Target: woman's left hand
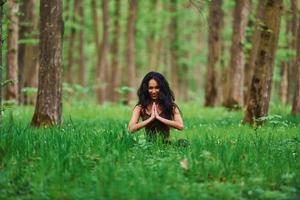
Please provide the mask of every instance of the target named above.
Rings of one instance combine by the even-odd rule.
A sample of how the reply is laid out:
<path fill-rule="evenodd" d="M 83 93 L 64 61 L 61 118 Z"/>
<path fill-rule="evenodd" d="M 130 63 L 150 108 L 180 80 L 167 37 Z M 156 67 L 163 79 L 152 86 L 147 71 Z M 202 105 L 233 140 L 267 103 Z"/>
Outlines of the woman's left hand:
<path fill-rule="evenodd" d="M 157 107 L 155 103 L 153 104 L 154 108 L 155 118 L 158 118 L 159 116 L 157 109 Z"/>

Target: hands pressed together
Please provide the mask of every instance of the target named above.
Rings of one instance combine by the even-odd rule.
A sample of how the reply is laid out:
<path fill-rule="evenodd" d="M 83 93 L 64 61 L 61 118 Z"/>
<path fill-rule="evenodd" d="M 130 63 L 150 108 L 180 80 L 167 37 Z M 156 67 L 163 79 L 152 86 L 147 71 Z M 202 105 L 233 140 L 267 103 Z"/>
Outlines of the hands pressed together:
<path fill-rule="evenodd" d="M 157 110 L 157 104 L 156 106 L 155 101 L 152 106 L 151 115 L 150 117 L 151 121 L 155 119 L 159 119 L 160 117 Z"/>
<path fill-rule="evenodd" d="M 181 130 L 183 129 L 183 122 L 180 113 L 178 109 L 174 109 L 173 118 L 171 119 L 167 119 L 160 116 L 158 112 L 158 106 L 154 103 L 153 103 L 151 111 L 151 115 L 147 120 L 140 122 L 139 121 L 141 110 L 142 109 L 140 106 L 136 106 L 133 112 L 131 119 L 129 123 L 128 130 L 133 133 L 134 132 L 146 126 L 151 122 L 156 119 L 168 126 L 176 129 Z"/>

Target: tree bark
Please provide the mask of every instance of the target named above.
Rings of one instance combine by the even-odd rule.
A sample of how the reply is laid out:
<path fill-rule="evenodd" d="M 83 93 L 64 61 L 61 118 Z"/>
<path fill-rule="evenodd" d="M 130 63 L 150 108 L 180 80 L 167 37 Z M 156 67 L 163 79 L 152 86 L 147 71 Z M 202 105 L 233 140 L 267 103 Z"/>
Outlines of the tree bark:
<path fill-rule="evenodd" d="M 259 33 L 260 41 L 253 40 L 253 43 L 259 42 L 257 50 L 257 54 L 255 58 L 254 67 L 254 73 L 252 78 L 251 85 L 249 92 L 249 96 L 246 108 L 244 115 L 244 122 L 254 125 L 259 125 L 264 121 L 259 118 L 267 116 L 270 98 L 272 82 L 273 74 L 273 66 L 275 58 L 275 52 L 277 47 L 280 25 L 281 14 L 282 6 L 282 0 L 263 0 L 259 3 L 263 4 L 262 12 L 262 16 L 260 19 L 260 26 L 259 24 L 260 34 Z"/>
<path fill-rule="evenodd" d="M 244 47 L 243 43 L 245 38 L 245 32 L 248 20 L 249 6 L 249 0 L 237 0 L 234 11 L 233 19 L 234 19 L 232 44 L 231 49 L 231 53 L 229 70 L 230 74 L 229 75 L 230 77 L 227 82 L 228 86 L 227 94 L 225 98 L 224 105 L 225 107 L 233 109 L 234 108 L 241 108 L 243 104 L 243 93 L 244 71 Z"/>
<path fill-rule="evenodd" d="M 115 9 L 114 18 L 115 16 L 114 23 L 114 36 L 112 46 L 112 60 L 111 69 L 112 67 L 111 74 L 111 100 L 114 102 L 116 102 L 118 98 L 118 93 L 114 90 L 120 85 L 120 81 L 118 79 L 119 76 L 116 75 L 120 73 L 118 67 L 119 69 L 119 54 L 120 56 L 119 47 L 119 41 L 121 33 L 120 26 L 120 16 L 121 18 L 120 12 L 121 4 L 120 0 L 115 0 Z"/>
<path fill-rule="evenodd" d="M 215 69 L 220 60 L 221 43 L 220 36 L 220 31 L 222 24 L 222 19 L 223 15 L 222 6 L 223 1 L 221 0 L 212 0 L 209 5 L 209 11 L 208 22 L 209 26 L 208 47 L 208 57 L 207 72 L 205 84 L 205 101 L 204 106 L 209 107 L 211 107 L 215 106 L 217 98 L 216 74 L 216 73 Z"/>
<path fill-rule="evenodd" d="M 0 125 L 2 121 L 2 108 L 3 110 L 2 103 L 2 96 L 3 98 L 2 89 L 2 85 L 3 67 L 4 69 L 3 65 L 2 58 L 3 40 L 2 38 L 3 36 L 2 27 L 3 13 L 3 9 L 4 1 L 2 0 L 0 0 Z"/>
<path fill-rule="evenodd" d="M 130 3 L 129 13 L 127 25 L 126 45 L 127 47 L 126 55 L 127 61 L 127 66 L 128 86 L 133 89 L 137 88 L 136 87 L 136 82 L 135 77 L 136 79 L 135 60 L 135 24 L 137 8 L 137 0 L 131 0 Z M 131 91 L 133 92 L 129 92 L 127 97 L 128 103 L 129 103 L 135 99 L 135 92 Z"/>
<path fill-rule="evenodd" d="M 281 79 L 280 84 L 280 99 L 282 103 L 286 105 L 288 102 L 289 97 L 288 90 L 288 77 L 289 71 L 288 73 L 289 67 L 289 63 L 282 61 L 280 64 L 280 75 Z"/>
<path fill-rule="evenodd" d="M 17 14 L 19 9 L 18 6 L 17 2 L 14 0 L 9 0 L 7 1 L 8 5 L 8 16 L 9 22 L 8 27 L 7 48 L 8 48 L 7 57 L 7 80 L 12 80 L 13 82 L 12 83 L 7 85 L 6 88 L 6 94 L 5 99 L 8 100 L 13 100 L 18 101 L 18 82 L 17 84 L 18 76 L 18 60 L 17 56 L 18 52 L 18 43 L 17 45 L 18 37 L 18 18 Z"/>
<path fill-rule="evenodd" d="M 99 104 L 103 104 L 106 100 L 107 95 L 106 94 L 108 81 L 107 72 L 108 61 L 109 41 L 109 23 L 108 4 L 108 0 L 102 0 L 103 20 L 103 40 L 101 46 L 101 50 L 99 67 L 96 80 L 96 83 L 98 87 L 97 90 L 97 100 Z"/>
<path fill-rule="evenodd" d="M 249 60 L 246 61 L 244 72 L 245 76 L 244 77 L 244 99 L 245 105 L 248 100 L 248 96 L 250 88 L 251 81 L 253 74 L 254 70 L 254 66 L 257 53 L 258 50 L 258 46 L 260 42 L 260 35 L 261 29 L 259 28 L 260 26 L 261 21 L 260 20 L 262 16 L 263 12 L 263 3 L 260 1 L 257 6 L 256 11 L 256 18 L 254 23 L 255 23 L 253 34 L 251 35 L 251 39 L 252 47 L 250 51 Z"/>
<path fill-rule="evenodd" d="M 24 0 L 20 8 L 21 11 L 19 36 L 20 40 L 33 40 L 29 43 L 23 43 L 19 44 L 18 59 L 18 65 L 19 65 L 18 69 L 19 75 L 18 73 L 19 83 L 19 102 L 25 104 L 35 104 L 36 95 L 29 96 L 25 93 L 21 92 L 24 87 L 37 87 L 37 80 L 38 60 L 38 56 L 39 52 L 38 47 L 38 37 L 35 33 L 37 32 L 37 18 L 35 12 L 35 8 L 36 0 Z"/>
<path fill-rule="evenodd" d="M 296 52 L 297 46 L 297 42 L 296 38 L 297 34 L 297 13 L 299 8 L 297 7 L 300 5 L 300 1 L 298 0 L 291 0 L 291 18 L 289 21 L 290 28 L 289 29 L 289 34 L 291 39 L 288 47 Z M 296 57 L 292 57 L 288 63 L 288 98 L 288 102 L 294 103 L 293 102 L 293 95 L 290 94 L 293 94 L 296 88 L 297 77 L 295 72 L 296 72 L 298 67 L 296 64 Z"/>
<path fill-rule="evenodd" d="M 169 27 L 170 48 L 170 56 L 171 78 L 172 88 L 176 97 L 178 97 L 179 93 L 179 78 L 177 73 L 178 65 L 178 50 L 179 52 L 178 45 L 178 27 L 177 20 L 178 22 L 177 15 L 177 0 L 172 0 L 170 4 L 170 11 L 172 14 L 172 15 Z"/>
<path fill-rule="evenodd" d="M 79 35 L 79 61 L 78 78 L 78 83 L 82 86 L 86 86 L 86 69 L 85 62 L 84 45 L 84 8 L 83 1 L 79 1 L 78 9 L 79 17 L 80 28 Z"/>
<path fill-rule="evenodd" d="M 68 39 L 68 58 L 66 74 L 67 81 L 68 83 L 73 84 L 74 82 L 73 78 L 74 70 L 74 45 L 76 33 L 77 32 L 75 26 L 71 27 Z M 71 15 L 69 20 L 73 21 L 72 22 L 72 23 L 76 23 L 76 15 L 78 15 L 78 6 L 80 1 L 79 0 L 75 0 L 73 10 L 73 14 Z"/>
<path fill-rule="evenodd" d="M 300 15 L 298 15 L 298 25 L 297 36 L 297 40 L 296 45 L 297 43 L 296 63 L 297 69 L 296 71 L 297 83 L 294 97 L 293 101 L 292 110 L 292 114 L 296 115 L 300 115 Z"/>
<path fill-rule="evenodd" d="M 156 39 L 156 31 L 157 17 L 157 13 L 156 15 L 158 1 L 156 0 L 152 0 L 151 3 L 151 10 L 154 12 L 153 15 L 150 26 L 151 26 L 150 35 L 148 39 L 147 38 L 148 49 L 149 67 L 150 71 L 156 71 L 157 69 L 157 54 L 158 48 L 157 50 L 158 45 L 158 41 Z"/>
<path fill-rule="evenodd" d="M 38 93 L 36 106 L 31 124 L 34 126 L 45 126 L 61 124 L 62 106 L 62 72 L 63 68 L 62 63 L 62 50 L 63 30 L 62 7 L 62 0 L 54 0 L 50 1 L 46 0 L 41 0 L 40 5 L 40 63 L 39 74 Z"/>

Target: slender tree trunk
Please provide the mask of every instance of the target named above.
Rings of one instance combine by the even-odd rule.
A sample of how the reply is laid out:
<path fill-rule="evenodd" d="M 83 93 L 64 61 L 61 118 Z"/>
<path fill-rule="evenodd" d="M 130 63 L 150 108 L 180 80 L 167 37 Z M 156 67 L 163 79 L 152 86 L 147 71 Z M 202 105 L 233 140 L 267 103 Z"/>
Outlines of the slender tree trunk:
<path fill-rule="evenodd" d="M 97 7 L 96 0 L 93 0 L 91 1 L 92 11 L 93 24 L 94 30 L 93 28 L 94 32 L 94 37 L 97 53 L 98 57 L 98 59 L 101 53 L 101 49 L 99 34 L 99 28 L 98 21 L 99 19 L 97 11 Z"/>
<path fill-rule="evenodd" d="M 291 18 L 289 21 L 290 28 L 289 29 L 289 35 L 291 39 L 288 47 L 296 52 L 297 46 L 297 40 L 296 42 L 297 34 L 297 13 L 299 8 L 300 2 L 299 0 L 290 0 L 291 4 Z M 289 95 L 292 94 L 293 94 L 296 88 L 297 77 L 295 72 L 296 72 L 298 67 L 296 64 L 296 57 L 294 57 L 290 59 L 288 63 L 288 98 L 288 102 L 294 103 L 293 102 L 293 95 Z"/>
<path fill-rule="evenodd" d="M 97 53 L 97 60 L 95 72 L 96 75 L 95 79 L 96 85 L 96 91 L 97 101 L 99 104 L 99 101 L 104 101 L 104 95 L 106 94 L 102 93 L 102 92 L 104 85 L 101 81 L 101 76 L 100 78 L 102 71 L 101 66 L 102 48 L 102 44 L 100 43 L 99 32 L 99 27 L 98 22 L 99 18 L 98 17 L 96 0 L 92 0 L 92 11 L 93 19 L 94 33 L 94 37 Z"/>
<path fill-rule="evenodd" d="M 201 79 L 198 78 L 201 77 L 202 77 L 202 71 L 201 66 L 197 63 L 198 64 L 193 67 L 193 80 L 195 83 L 195 85 L 197 97 L 200 92 L 202 88 Z M 196 53 L 199 55 L 203 54 L 202 40 L 202 32 L 199 31 L 196 35 L 196 39 L 195 48 Z M 201 24 L 201 23 L 198 23 L 199 28 Z M 200 20 L 198 21 L 200 22 Z"/>
<path fill-rule="evenodd" d="M 115 9 L 114 18 L 115 16 L 114 23 L 114 35 L 112 47 L 112 62 L 111 69 L 112 67 L 111 74 L 111 100 L 114 102 L 116 102 L 118 98 L 118 93 L 114 90 L 119 86 L 117 82 L 118 82 L 118 76 L 116 76 L 119 72 L 119 48 L 119 41 L 121 32 L 120 27 L 120 16 L 121 18 L 120 12 L 121 4 L 120 0 L 115 0 Z"/>
<path fill-rule="evenodd" d="M 288 77 L 289 63 L 282 61 L 280 64 L 280 74 L 281 78 L 280 85 L 280 97 L 281 101 L 283 104 L 287 104 L 288 102 L 288 84 Z"/>
<path fill-rule="evenodd" d="M 133 89 L 136 88 L 136 83 L 135 76 L 136 78 L 135 61 L 135 24 L 137 8 L 137 0 L 131 0 L 130 3 L 129 13 L 127 25 L 127 36 L 126 40 L 127 52 L 126 50 L 127 66 L 128 86 Z M 135 92 L 129 92 L 128 97 L 128 103 L 130 103 L 135 97 Z"/>
<path fill-rule="evenodd" d="M 84 46 L 84 8 L 83 1 L 79 1 L 78 9 L 79 15 L 80 28 L 79 35 L 79 62 L 78 79 L 78 83 L 82 86 L 86 86 L 86 68 L 85 63 Z"/>
<path fill-rule="evenodd" d="M 263 12 L 263 3 L 260 3 L 263 1 L 260 1 L 257 6 L 256 11 L 256 17 L 254 30 L 252 35 L 251 38 L 252 47 L 250 51 L 249 59 L 245 65 L 244 75 L 245 73 L 244 82 L 244 99 L 245 105 L 248 100 L 248 96 L 250 88 L 250 86 L 254 70 L 254 66 L 257 53 L 258 49 L 258 46 L 260 42 L 260 36 L 261 32 L 260 25 L 260 20 L 262 16 Z"/>
<path fill-rule="evenodd" d="M 106 98 L 106 94 L 108 81 L 107 72 L 108 61 L 109 41 L 109 23 L 108 4 L 108 0 L 102 0 L 103 20 L 103 40 L 101 46 L 100 63 L 98 72 L 96 80 L 98 86 L 100 86 L 97 90 L 97 100 L 99 104 L 103 104 L 105 102 Z"/>
<path fill-rule="evenodd" d="M 34 126 L 46 126 L 58 124 L 61 124 L 62 106 L 62 73 L 63 69 L 62 62 L 62 50 L 63 30 L 62 7 L 62 0 L 41 0 L 40 5 L 40 63 L 39 74 L 38 93 L 36 106 L 31 124 Z"/>
<path fill-rule="evenodd" d="M 258 119 L 266 116 L 268 112 L 271 90 L 273 74 L 273 66 L 275 58 L 275 53 L 277 46 L 278 39 L 280 26 L 281 12 L 282 6 L 282 0 L 262 0 L 263 6 L 263 14 L 260 20 L 260 36 L 259 34 L 260 40 L 256 41 L 254 39 L 253 43 L 259 42 L 258 46 L 257 53 L 255 60 L 254 71 L 249 92 L 246 110 L 244 114 L 244 122 L 252 124 L 260 124 L 263 122 Z"/>
<path fill-rule="evenodd" d="M 79 36 L 79 61 L 78 78 L 78 83 L 82 86 L 86 86 L 86 69 L 85 65 L 84 44 L 84 16 L 83 1 L 79 1 L 78 10 L 80 27 Z"/>
<path fill-rule="evenodd" d="M 1 83 L 0 88 L 0 125 L 2 121 L 2 96 L 3 98 L 2 89 L 2 82 L 3 80 L 2 81 L 3 70 L 4 66 L 3 68 L 2 56 L 3 42 L 2 36 L 3 37 L 2 27 L 3 13 L 3 9 L 4 1 L 2 0 L 0 0 L 0 85 Z"/>
<path fill-rule="evenodd" d="M 12 81 L 14 82 L 6 86 L 6 100 L 18 100 L 18 82 L 17 84 L 18 77 L 17 79 L 18 59 L 17 57 L 18 53 L 18 43 L 17 45 L 18 37 L 18 15 L 17 17 L 18 9 L 18 5 L 16 1 L 14 0 L 8 0 L 8 16 L 9 22 L 8 27 L 8 31 L 7 46 L 8 50 L 7 55 L 7 79 Z"/>
<path fill-rule="evenodd" d="M 223 1 L 221 0 L 213 0 L 210 2 L 209 9 L 209 13 L 208 22 L 209 26 L 208 47 L 208 58 L 207 71 L 205 87 L 205 101 L 204 105 L 212 107 L 215 106 L 217 98 L 216 74 L 216 73 L 215 69 L 217 64 L 220 60 L 221 42 L 220 39 L 220 31 L 222 24 L 222 16 L 223 18 L 222 5 Z"/>
<path fill-rule="evenodd" d="M 24 43 L 19 44 L 18 59 L 18 65 L 19 65 L 18 69 L 19 75 L 18 73 L 19 85 L 19 102 L 26 104 L 34 104 L 35 102 L 36 96 L 30 96 L 26 93 L 21 92 L 23 87 L 37 87 L 37 79 L 38 57 L 38 36 L 36 35 L 37 29 L 37 19 L 35 11 L 36 0 L 24 0 L 20 7 L 21 11 L 19 36 L 20 40 L 26 40 L 30 39 L 36 42 Z"/>
<path fill-rule="evenodd" d="M 237 0 L 236 2 L 233 19 L 234 19 L 232 44 L 231 49 L 230 65 L 229 67 L 230 77 L 227 82 L 228 86 L 228 93 L 225 98 L 224 105 L 229 108 L 238 108 L 242 107 L 243 103 L 243 93 L 244 71 L 244 53 L 243 42 L 245 38 L 245 32 L 247 24 L 248 19 L 249 7 L 249 0 Z"/>
<path fill-rule="evenodd" d="M 158 48 L 157 50 L 158 42 L 156 39 L 156 30 L 157 18 L 157 14 L 155 13 L 157 10 L 157 5 L 158 1 L 156 0 L 152 0 L 151 3 L 151 9 L 154 13 L 152 18 L 151 25 L 150 25 L 152 29 L 150 31 L 150 36 L 147 41 L 148 46 L 148 50 L 149 56 L 148 54 L 149 62 L 148 60 L 150 70 L 152 71 L 156 71 L 157 69 L 157 54 Z"/>
<path fill-rule="evenodd" d="M 296 115 L 300 115 L 300 15 L 298 15 L 298 25 L 297 36 L 297 40 L 296 45 L 297 43 L 296 63 L 297 69 L 296 71 L 297 83 L 294 98 L 292 108 L 292 114 Z"/>
<path fill-rule="evenodd" d="M 172 0 L 170 4 L 170 11 L 172 14 L 171 21 L 169 27 L 170 48 L 170 54 L 171 74 L 171 78 L 172 88 L 175 94 L 175 98 L 179 96 L 179 78 L 177 73 L 178 65 L 178 27 L 177 20 L 178 22 L 177 15 L 177 0 Z"/>
<path fill-rule="evenodd" d="M 29 28 L 33 28 L 28 26 L 28 21 L 30 24 L 31 20 L 27 18 L 29 18 L 31 13 L 30 10 L 31 9 L 32 9 L 31 1 L 25 2 L 25 0 L 24 0 L 20 3 L 19 7 L 20 11 L 19 18 L 19 40 L 23 40 L 26 39 L 26 35 L 27 35 L 29 31 L 28 30 Z M 22 43 L 19 43 L 18 46 L 18 95 L 18 100 L 20 104 L 24 104 L 23 99 L 22 89 L 24 86 L 23 73 L 24 75 L 24 60 L 25 48 L 26 44 Z"/>
<path fill-rule="evenodd" d="M 70 33 L 68 39 L 68 58 L 66 76 L 67 74 L 67 82 L 71 84 L 75 83 L 74 82 L 73 78 L 74 70 L 74 47 L 76 32 L 77 32 L 75 28 L 76 27 L 71 27 Z M 79 0 L 75 0 L 74 4 L 73 13 L 70 20 L 74 23 L 78 20 L 76 20 L 76 16 L 78 13 L 78 6 L 80 1 Z"/>
<path fill-rule="evenodd" d="M 293 57 L 288 60 L 285 60 L 281 62 L 281 71 L 280 76 L 281 74 L 280 93 L 280 98 L 282 103 L 285 104 L 292 102 L 292 101 L 291 97 L 296 85 L 296 74 L 295 72 L 297 67 L 295 65 L 295 57 Z M 293 12 L 287 12 L 286 17 L 287 18 L 286 23 L 286 34 L 285 32 L 287 43 L 284 49 L 288 50 L 288 49 L 296 51 L 296 40 L 297 16 L 297 0 L 291 0 L 291 11 Z"/>

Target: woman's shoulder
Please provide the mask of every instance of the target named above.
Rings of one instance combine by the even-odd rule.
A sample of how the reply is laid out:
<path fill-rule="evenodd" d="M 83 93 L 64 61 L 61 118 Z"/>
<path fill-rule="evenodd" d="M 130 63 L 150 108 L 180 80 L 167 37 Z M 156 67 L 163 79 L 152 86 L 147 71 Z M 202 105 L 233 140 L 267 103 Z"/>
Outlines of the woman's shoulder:
<path fill-rule="evenodd" d="M 181 113 L 181 111 L 178 105 L 174 103 L 173 106 L 173 113 Z"/>

